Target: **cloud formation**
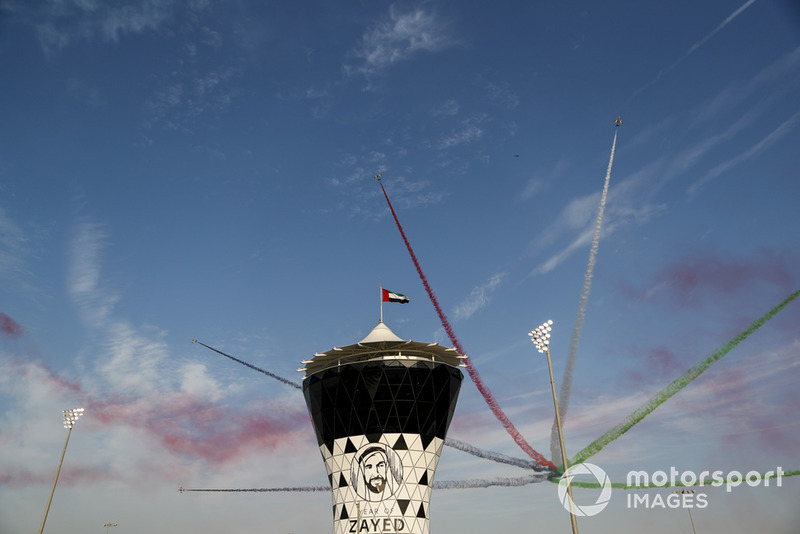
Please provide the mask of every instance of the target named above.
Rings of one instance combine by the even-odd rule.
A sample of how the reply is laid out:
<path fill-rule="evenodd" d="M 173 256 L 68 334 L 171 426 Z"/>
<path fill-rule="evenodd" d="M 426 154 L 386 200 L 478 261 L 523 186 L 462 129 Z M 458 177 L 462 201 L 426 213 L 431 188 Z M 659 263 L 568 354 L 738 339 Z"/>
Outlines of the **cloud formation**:
<path fill-rule="evenodd" d="M 33 21 L 40 46 L 46 55 L 50 56 L 55 52 L 77 42 L 99 39 L 108 42 L 115 42 L 125 35 L 134 35 L 157 29 L 172 16 L 177 3 L 173 0 L 143 0 L 108 3 L 94 0 L 86 0 L 71 2 L 57 0 L 33 3 L 23 2 L 11 2 L 6 9 Z M 202 3 L 192 2 L 192 8 L 200 7 Z"/>
<path fill-rule="evenodd" d="M 392 5 L 387 16 L 365 32 L 355 49 L 354 54 L 363 61 L 359 67 L 346 66 L 346 71 L 350 73 L 374 74 L 421 51 L 434 52 L 455 44 L 447 33 L 447 24 L 439 19 L 435 14 L 419 9 L 404 12 Z"/>
<path fill-rule="evenodd" d="M 490 295 L 503 281 L 506 277 L 508 273 L 500 272 L 492 275 L 487 282 L 479 286 L 474 287 L 469 296 L 455 307 L 454 316 L 455 320 L 462 320 L 467 319 L 484 307 L 490 302 Z"/>

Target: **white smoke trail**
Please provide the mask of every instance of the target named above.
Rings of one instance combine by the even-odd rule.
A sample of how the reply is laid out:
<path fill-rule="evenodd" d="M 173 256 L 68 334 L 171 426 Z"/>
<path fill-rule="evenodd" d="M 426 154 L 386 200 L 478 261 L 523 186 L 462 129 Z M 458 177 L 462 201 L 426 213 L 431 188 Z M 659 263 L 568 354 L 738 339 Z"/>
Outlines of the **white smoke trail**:
<path fill-rule="evenodd" d="M 615 150 L 618 129 L 614 135 L 608 167 L 597 216 L 587 268 L 585 275 L 574 326 L 569 345 L 567 360 L 558 397 L 559 401 L 559 414 L 563 425 L 568 408 L 577 351 L 581 335 L 581 331 L 584 321 L 599 244 L 600 236 Z M 558 427 L 554 417 L 551 433 L 551 457 L 556 465 L 561 465 L 562 461 L 558 437 Z"/>

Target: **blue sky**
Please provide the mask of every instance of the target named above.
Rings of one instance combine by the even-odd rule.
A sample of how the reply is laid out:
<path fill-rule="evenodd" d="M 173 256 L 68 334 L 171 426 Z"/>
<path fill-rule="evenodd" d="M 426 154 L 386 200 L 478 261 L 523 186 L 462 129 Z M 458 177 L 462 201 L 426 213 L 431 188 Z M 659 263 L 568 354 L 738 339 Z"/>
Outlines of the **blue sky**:
<path fill-rule="evenodd" d="M 66 431 L 60 426 L 61 409 L 83 405 L 87 412 L 75 427 L 48 520 L 47 531 L 91 531 L 116 521 L 118 531 L 312 533 L 330 529 L 329 493 L 179 494 L 178 488 L 258 488 L 325 484 L 325 473 L 302 397 L 297 391 L 190 343 L 192 337 L 299 383 L 301 359 L 363 338 L 379 320 L 378 284 L 411 297 L 409 305 L 386 304 L 383 319 L 402 338 L 449 344 L 372 175 L 379 171 L 406 233 L 463 346 L 504 410 L 535 449 L 548 455 L 553 410 L 546 364 L 530 343 L 526 333 L 549 317 L 555 321 L 552 353 L 558 382 L 563 372 L 615 132 L 618 137 L 564 435 L 570 456 L 612 427 L 664 386 L 798 289 L 798 144 L 800 124 L 800 10 L 790 1 L 626 2 L 291 2 L 134 0 L 120 2 L 7 0 L 0 4 L 0 364 L 0 532 L 32 530 L 41 520 Z M 702 376 L 591 460 L 619 481 L 632 469 L 741 470 L 800 469 L 798 404 L 800 303 L 793 302 Z M 570 528 L 553 484 L 440 491 L 433 495 L 431 532 Z M 708 508 L 692 512 L 698 530 L 796 532 L 800 481 L 789 477 L 780 488 L 708 489 Z M 449 436 L 480 448 L 523 457 L 467 378 Z M 582 532 L 690 529 L 685 509 L 628 509 L 622 491 L 600 515 L 579 520 Z M 446 448 L 436 480 L 514 477 L 526 472 Z"/>

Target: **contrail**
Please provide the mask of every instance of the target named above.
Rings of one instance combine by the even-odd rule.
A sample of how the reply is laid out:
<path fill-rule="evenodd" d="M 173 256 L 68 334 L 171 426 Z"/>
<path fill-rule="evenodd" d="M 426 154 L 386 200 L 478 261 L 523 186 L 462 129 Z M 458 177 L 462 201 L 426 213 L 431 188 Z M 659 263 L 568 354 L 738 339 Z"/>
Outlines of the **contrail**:
<path fill-rule="evenodd" d="M 288 379 L 262 369 L 236 358 L 221 351 L 196 340 L 194 337 L 191 341 L 197 343 L 234 361 L 261 373 L 262 373 L 281 382 L 297 389 L 302 389 L 301 385 Z"/>
<path fill-rule="evenodd" d="M 668 70 L 670 70 L 704 44 L 714 36 L 718 32 L 726 26 L 741 13 L 757 0 L 748 0 L 724 20 L 711 32 L 702 39 L 693 45 L 686 54 L 672 65 Z"/>
<path fill-rule="evenodd" d="M 791 294 L 783 301 L 754 322 L 746 329 L 724 344 L 652 397 L 642 406 L 629 415 L 620 423 L 602 435 L 574 456 L 569 463 L 573 465 L 583 462 L 600 451 L 607 445 L 618 438 L 639 422 L 674 395 L 680 391 L 709 368 L 773 317 L 792 301 L 800 295 L 800 289 Z"/>
<path fill-rule="evenodd" d="M 531 447 L 502 410 L 491 392 L 481 379 L 470 358 L 465 358 L 464 363 L 471 378 L 493 413 L 517 444 L 532 458 L 539 464 L 555 470 L 557 466 Z M 454 331 L 442 309 L 424 273 L 398 218 L 380 179 L 380 175 L 376 175 L 390 210 L 420 278 L 445 330 L 456 349 L 462 354 L 466 354 L 460 342 L 455 335 Z"/>
<path fill-rule="evenodd" d="M 445 445 L 462 451 L 480 458 L 534 470 L 538 471 L 545 468 L 534 462 L 522 459 L 515 458 L 490 451 L 480 449 L 467 443 L 456 440 L 450 438 L 446 438 Z M 275 374 L 259 368 L 249 363 L 227 354 L 203 343 L 193 338 L 192 341 L 197 343 L 232 360 L 249 368 L 262 373 L 283 383 L 291 386 L 297 389 L 302 389 L 301 385 L 279 376 Z"/>
<path fill-rule="evenodd" d="M 724 20 L 712 31 L 696 43 L 692 45 L 688 51 L 682 56 L 665 69 L 661 70 L 653 80 L 639 89 L 628 99 L 631 100 L 646 89 L 658 81 L 663 76 L 675 68 L 699 48 L 712 38 L 712 37 L 726 26 L 746 9 L 757 0 L 747 0 L 744 4 L 739 7 Z"/>
<path fill-rule="evenodd" d="M 616 129 L 613 141 L 606 175 L 596 220 L 590 253 L 577 312 L 568 350 L 568 354 L 559 394 L 559 413 L 563 426 L 569 404 L 577 351 L 585 318 L 587 303 L 589 297 L 599 244 L 602 225 L 614 156 L 618 129 Z M 550 444 L 551 456 L 556 465 L 563 465 L 561 455 L 558 435 L 558 426 L 555 417 L 551 430 L 551 440 Z"/>

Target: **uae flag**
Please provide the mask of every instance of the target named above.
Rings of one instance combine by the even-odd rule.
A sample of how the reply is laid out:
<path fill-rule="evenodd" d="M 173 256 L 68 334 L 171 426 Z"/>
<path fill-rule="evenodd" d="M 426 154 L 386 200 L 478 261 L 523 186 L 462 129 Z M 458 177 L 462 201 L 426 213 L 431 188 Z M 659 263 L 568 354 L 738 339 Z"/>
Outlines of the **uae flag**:
<path fill-rule="evenodd" d="M 404 295 L 398 293 L 392 292 L 386 289 L 382 289 L 382 302 L 389 302 L 408 303 L 410 299 Z"/>

